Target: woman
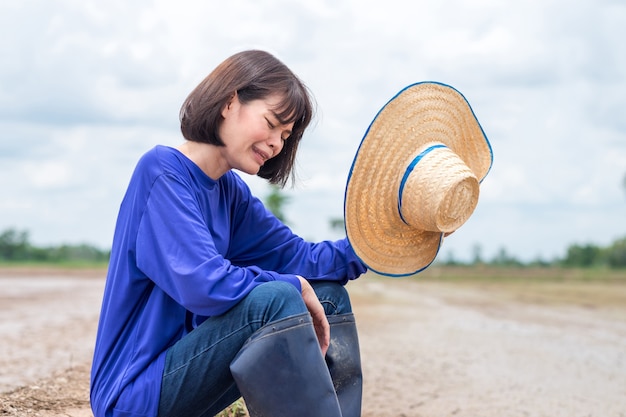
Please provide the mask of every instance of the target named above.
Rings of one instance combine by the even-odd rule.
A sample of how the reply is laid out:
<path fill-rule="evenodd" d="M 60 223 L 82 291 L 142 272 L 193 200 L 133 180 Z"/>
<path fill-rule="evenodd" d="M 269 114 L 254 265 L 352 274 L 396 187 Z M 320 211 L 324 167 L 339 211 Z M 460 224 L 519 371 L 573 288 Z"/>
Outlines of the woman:
<path fill-rule="evenodd" d="M 139 160 L 121 205 L 115 231 L 91 374 L 91 404 L 95 416 L 214 416 L 242 395 L 251 415 L 288 416 L 360 416 L 361 374 L 357 335 L 348 295 L 343 286 L 366 270 L 346 240 L 313 244 L 303 241 L 265 209 L 234 170 L 257 175 L 284 186 L 292 171 L 298 144 L 312 117 L 312 103 L 305 85 L 282 63 L 264 51 L 243 51 L 225 60 L 193 90 L 180 111 L 181 130 L 186 141 L 176 148 L 157 146 Z"/>

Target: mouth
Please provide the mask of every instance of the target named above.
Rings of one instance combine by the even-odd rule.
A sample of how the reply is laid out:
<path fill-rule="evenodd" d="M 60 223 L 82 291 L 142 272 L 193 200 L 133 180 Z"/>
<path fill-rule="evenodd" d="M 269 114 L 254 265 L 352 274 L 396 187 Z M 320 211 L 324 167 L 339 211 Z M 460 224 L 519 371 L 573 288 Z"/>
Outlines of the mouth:
<path fill-rule="evenodd" d="M 258 161 L 259 161 L 260 165 L 263 165 L 266 161 L 270 159 L 271 156 L 270 155 L 255 147 L 254 146 L 253 151 Z"/>

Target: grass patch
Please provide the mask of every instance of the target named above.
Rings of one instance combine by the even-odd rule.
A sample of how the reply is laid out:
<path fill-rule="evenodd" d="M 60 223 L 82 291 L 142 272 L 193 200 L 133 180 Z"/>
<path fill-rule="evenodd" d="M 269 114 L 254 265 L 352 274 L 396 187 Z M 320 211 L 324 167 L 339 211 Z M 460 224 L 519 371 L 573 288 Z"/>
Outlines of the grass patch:
<path fill-rule="evenodd" d="M 219 413 L 216 417 L 245 417 L 249 416 L 244 400 L 241 398 L 236 401 L 223 411 Z"/>
<path fill-rule="evenodd" d="M 56 268 L 63 269 L 102 269 L 108 267 L 108 261 L 95 261 L 79 260 L 46 262 L 38 261 L 12 261 L 0 260 L 0 268 L 31 269 L 35 268 L 50 269 Z"/>
<path fill-rule="evenodd" d="M 383 288 L 402 288 L 419 293 L 419 289 L 411 286 L 434 285 L 452 286 L 467 291 L 461 292 L 451 290 L 447 298 L 457 298 L 459 302 L 468 303 L 477 296 L 484 303 L 498 304 L 504 302 L 515 302 L 546 306 L 555 305 L 619 311 L 620 318 L 626 313 L 626 271 L 596 268 L 522 267 L 466 266 L 451 266 L 435 264 L 418 274 L 403 278 L 392 278 L 380 276 L 369 272 L 365 279 L 379 281 Z"/>
<path fill-rule="evenodd" d="M 603 268 L 573 268 L 551 267 L 501 267 L 485 265 L 467 266 L 447 266 L 435 264 L 411 278 L 423 280 L 449 281 L 494 282 L 504 283 L 527 282 L 584 282 L 607 283 L 621 283 L 626 284 L 626 270 Z"/>
<path fill-rule="evenodd" d="M 99 261 L 70 261 L 48 262 L 36 262 L 20 261 L 18 262 L 0 261 L 0 276 L 59 276 L 63 275 L 67 276 L 86 277 L 104 277 L 106 274 L 108 263 Z"/>

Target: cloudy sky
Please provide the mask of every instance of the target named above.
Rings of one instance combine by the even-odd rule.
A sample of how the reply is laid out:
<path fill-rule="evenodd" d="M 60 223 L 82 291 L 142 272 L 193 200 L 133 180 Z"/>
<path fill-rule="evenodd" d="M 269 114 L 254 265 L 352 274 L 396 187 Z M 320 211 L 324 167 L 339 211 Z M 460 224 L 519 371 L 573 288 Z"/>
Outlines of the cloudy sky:
<path fill-rule="evenodd" d="M 523 260 L 562 256 L 570 243 L 607 245 L 626 234 L 626 99 L 626 3 L 620 0 L 531 0 L 519 3 L 494 0 L 381 1 L 361 0 L 231 0 L 227 2 L 206 0 L 24 0 L 0 2 L 0 231 L 9 228 L 28 230 L 34 244 L 89 243 L 108 249 L 119 205 L 137 158 L 156 144 L 179 145 L 178 109 L 189 91 L 224 58 L 243 49 L 258 48 L 270 51 L 295 71 L 313 91 L 319 108 L 316 122 L 305 138 L 299 157 L 297 186 L 284 192 L 292 198 L 286 212 L 293 230 L 312 241 L 341 237 L 329 227 L 329 219 L 343 216 L 343 195 L 348 171 L 363 134 L 377 111 L 405 85 L 428 79 L 449 84 L 461 91 L 471 104 L 494 149 L 494 167 L 482 185 L 479 204 L 472 218 L 445 242 L 439 257 L 471 258 L 477 247 L 487 260 L 502 250 Z M 269 192 L 262 180 L 246 177 L 254 192 L 262 198 Z"/>

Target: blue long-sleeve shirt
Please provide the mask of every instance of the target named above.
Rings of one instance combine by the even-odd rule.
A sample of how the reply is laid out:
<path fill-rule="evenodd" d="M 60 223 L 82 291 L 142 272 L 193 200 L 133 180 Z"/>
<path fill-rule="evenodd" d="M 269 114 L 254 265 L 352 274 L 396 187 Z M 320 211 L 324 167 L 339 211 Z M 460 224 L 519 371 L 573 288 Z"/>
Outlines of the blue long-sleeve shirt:
<path fill-rule="evenodd" d="M 98 330 L 91 375 L 91 403 L 95 417 L 130 416 L 156 416 L 166 350 L 190 331 L 189 322 L 198 323 L 205 317 L 222 314 L 235 305 L 255 287 L 264 282 L 276 280 L 287 281 L 300 288 L 296 274 L 311 280 L 333 280 L 345 283 L 366 271 L 345 238 L 336 242 L 308 243 L 295 235 L 269 212 L 258 199 L 252 196 L 248 187 L 240 177 L 231 171 L 214 181 L 176 149 L 158 146 L 145 154 L 138 163 L 120 208 L 116 226 Z"/>

